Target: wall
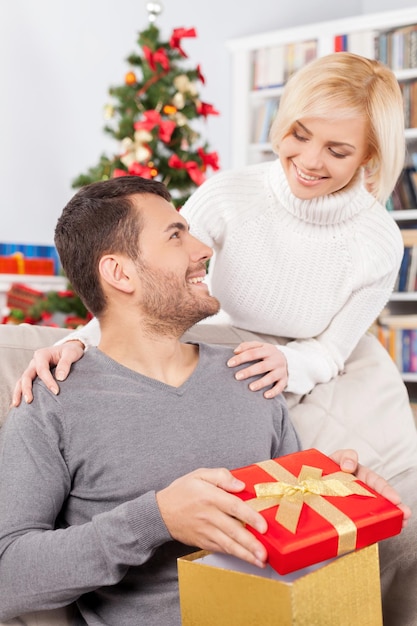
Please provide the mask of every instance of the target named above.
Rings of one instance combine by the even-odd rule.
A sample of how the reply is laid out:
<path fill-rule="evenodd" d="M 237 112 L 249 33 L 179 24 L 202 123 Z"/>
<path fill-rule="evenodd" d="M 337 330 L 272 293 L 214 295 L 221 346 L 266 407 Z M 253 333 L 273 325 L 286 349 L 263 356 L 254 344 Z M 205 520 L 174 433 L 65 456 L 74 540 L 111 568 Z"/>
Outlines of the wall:
<path fill-rule="evenodd" d="M 71 180 L 96 162 L 102 152 L 112 153 L 118 148 L 102 131 L 104 124 L 103 109 L 108 100 L 108 86 L 121 84 L 127 68 L 124 58 L 135 49 L 136 36 L 148 23 L 145 0 L 126 0 L 116 3 L 110 0 L 16 0 L 0 2 L 0 139 L 0 241 L 52 244 L 55 221 L 72 193 Z M 210 118 L 207 127 L 209 146 L 219 152 L 223 169 L 230 166 L 230 63 L 225 41 L 235 37 L 329 19 L 410 6 L 406 0 L 370 0 L 339 3 L 332 0 L 294 0 L 280 8 L 276 0 L 257 0 L 251 4 L 237 0 L 211 0 L 207 2 L 188 0 L 164 0 L 164 9 L 157 23 L 166 38 L 175 27 L 196 27 L 198 39 L 185 39 L 183 44 L 193 64 L 200 63 L 207 82 L 202 91 L 203 98 L 221 111 L 221 116 Z"/>

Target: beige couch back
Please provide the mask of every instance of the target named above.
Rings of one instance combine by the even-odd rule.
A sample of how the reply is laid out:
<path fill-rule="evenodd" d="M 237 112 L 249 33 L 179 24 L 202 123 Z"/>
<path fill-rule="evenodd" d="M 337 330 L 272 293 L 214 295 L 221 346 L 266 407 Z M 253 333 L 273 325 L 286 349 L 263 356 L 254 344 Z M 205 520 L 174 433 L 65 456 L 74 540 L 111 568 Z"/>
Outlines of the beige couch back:
<path fill-rule="evenodd" d="M 10 405 L 13 391 L 15 384 L 33 356 L 33 352 L 38 348 L 52 345 L 61 338 L 70 332 L 66 329 L 25 324 L 16 325 L 8 324 L 0 324 L 0 426 L 2 425 L 8 412 Z"/>

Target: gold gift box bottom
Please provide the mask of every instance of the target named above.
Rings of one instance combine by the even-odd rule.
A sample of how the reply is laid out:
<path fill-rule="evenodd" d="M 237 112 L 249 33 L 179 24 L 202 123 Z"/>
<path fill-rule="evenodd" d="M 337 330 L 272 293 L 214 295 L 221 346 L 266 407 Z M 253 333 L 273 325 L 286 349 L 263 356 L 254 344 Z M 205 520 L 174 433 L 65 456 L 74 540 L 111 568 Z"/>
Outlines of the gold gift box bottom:
<path fill-rule="evenodd" d="M 183 626 L 382 626 L 382 618 L 378 550 L 377 543 L 365 548 L 315 566 L 284 576 L 278 574 L 268 566 L 266 570 L 262 570 L 229 556 L 212 554 L 205 551 L 200 551 L 178 559 L 179 590 Z"/>

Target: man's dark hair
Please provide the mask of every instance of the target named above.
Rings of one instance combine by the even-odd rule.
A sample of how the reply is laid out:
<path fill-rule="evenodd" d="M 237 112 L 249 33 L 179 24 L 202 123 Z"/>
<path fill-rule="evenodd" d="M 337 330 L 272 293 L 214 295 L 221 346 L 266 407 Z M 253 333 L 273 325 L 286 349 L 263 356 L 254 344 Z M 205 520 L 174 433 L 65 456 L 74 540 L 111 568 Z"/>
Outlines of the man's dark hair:
<path fill-rule="evenodd" d="M 116 253 L 125 254 L 135 261 L 139 255 L 138 242 L 141 229 L 141 222 L 132 202 L 132 197 L 138 194 L 155 194 L 171 202 L 171 195 L 162 183 L 135 176 L 127 176 L 89 184 L 81 188 L 67 204 L 58 220 L 55 231 L 55 243 L 65 273 L 72 286 L 92 314 L 98 316 L 105 309 L 106 301 L 99 279 L 99 261 L 102 255 Z"/>

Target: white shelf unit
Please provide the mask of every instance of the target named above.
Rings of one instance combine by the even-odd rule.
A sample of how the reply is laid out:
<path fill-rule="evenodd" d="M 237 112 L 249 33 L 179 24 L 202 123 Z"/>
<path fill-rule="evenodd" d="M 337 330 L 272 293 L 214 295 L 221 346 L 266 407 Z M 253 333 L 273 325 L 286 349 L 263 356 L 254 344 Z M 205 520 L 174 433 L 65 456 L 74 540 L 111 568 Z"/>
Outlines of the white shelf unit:
<path fill-rule="evenodd" d="M 374 32 L 375 36 L 399 28 L 417 24 L 417 5 L 409 8 L 361 15 L 348 18 L 320 22 L 293 28 L 277 30 L 228 41 L 227 45 L 232 57 L 232 111 L 232 168 L 239 168 L 248 164 L 260 162 L 275 158 L 268 140 L 258 143 L 253 141 L 254 123 L 257 109 L 268 100 L 279 100 L 284 86 L 265 87 L 261 89 L 253 89 L 253 70 L 255 56 L 259 50 L 316 40 L 318 58 L 335 51 L 335 37 L 339 35 L 348 35 L 353 45 L 348 50 L 374 59 L 375 46 L 371 37 L 366 38 L 361 42 L 357 35 Z M 417 313 L 417 292 L 411 293 L 394 293 L 390 302 L 394 312 Z M 417 222 L 417 207 L 413 209 L 392 211 L 392 216 L 402 227 Z M 394 70 L 399 83 L 417 80 L 417 67 Z M 417 128 L 406 128 L 405 135 L 409 151 L 417 151 Z M 403 379 L 408 383 L 417 383 L 417 373 L 403 373 Z M 355 47 L 363 43 L 365 48 Z"/>

